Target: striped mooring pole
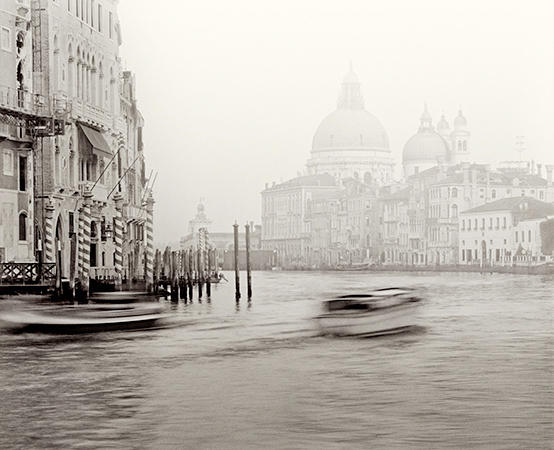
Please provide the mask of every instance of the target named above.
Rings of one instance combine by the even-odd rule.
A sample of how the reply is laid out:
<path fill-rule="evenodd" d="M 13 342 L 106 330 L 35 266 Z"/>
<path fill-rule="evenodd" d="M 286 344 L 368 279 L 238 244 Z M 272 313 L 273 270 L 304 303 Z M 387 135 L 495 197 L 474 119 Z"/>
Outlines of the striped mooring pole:
<path fill-rule="evenodd" d="M 145 274 L 146 287 L 148 292 L 151 292 L 153 287 L 153 262 L 154 250 L 153 241 L 154 237 L 153 232 L 153 223 L 154 201 L 151 191 L 147 200 L 146 208 L 147 212 L 146 231 L 146 237 Z"/>
<path fill-rule="evenodd" d="M 44 244 L 44 260 L 47 262 L 55 262 L 54 234 L 54 211 L 55 209 L 53 204 L 49 202 L 45 207 L 45 221 Z"/>
<path fill-rule="evenodd" d="M 93 195 L 91 191 L 87 190 L 83 195 L 83 205 L 80 216 L 81 220 L 80 220 L 82 235 L 82 247 L 80 248 L 81 254 L 81 287 L 85 295 L 88 297 L 90 285 L 90 231 L 91 215 L 92 197 Z"/>
<path fill-rule="evenodd" d="M 123 233 L 124 229 L 123 224 L 123 196 L 118 192 L 114 197 L 116 212 L 114 219 L 114 231 L 113 229 L 115 246 L 114 255 L 114 267 L 116 274 L 115 286 L 117 290 L 121 290 L 122 286 L 123 270 L 123 240 L 124 236 Z"/>
<path fill-rule="evenodd" d="M 90 284 L 90 255 L 91 233 L 91 208 L 93 193 L 88 189 L 83 195 L 84 199 L 82 211 L 82 232 L 83 238 L 82 257 L 81 280 L 81 285 L 84 293 L 88 297 Z"/>

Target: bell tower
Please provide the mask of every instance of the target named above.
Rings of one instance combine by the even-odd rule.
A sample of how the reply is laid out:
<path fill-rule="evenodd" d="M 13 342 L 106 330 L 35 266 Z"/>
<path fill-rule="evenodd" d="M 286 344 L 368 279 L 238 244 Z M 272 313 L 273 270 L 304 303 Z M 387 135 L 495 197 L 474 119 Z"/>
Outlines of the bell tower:
<path fill-rule="evenodd" d="M 457 164 L 463 162 L 469 162 L 470 155 L 469 142 L 470 134 L 467 128 L 467 120 L 460 109 L 454 121 L 454 128 L 451 134 L 451 164 Z"/>

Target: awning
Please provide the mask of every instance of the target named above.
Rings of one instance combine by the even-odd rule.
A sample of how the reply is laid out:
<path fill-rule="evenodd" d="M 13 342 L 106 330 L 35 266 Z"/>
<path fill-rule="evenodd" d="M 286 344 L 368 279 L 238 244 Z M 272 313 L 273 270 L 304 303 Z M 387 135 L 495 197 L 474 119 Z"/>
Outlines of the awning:
<path fill-rule="evenodd" d="M 93 152 L 100 154 L 100 156 L 111 157 L 113 156 L 109 146 L 103 135 L 99 132 L 83 124 L 78 124 L 89 142 L 93 148 Z"/>

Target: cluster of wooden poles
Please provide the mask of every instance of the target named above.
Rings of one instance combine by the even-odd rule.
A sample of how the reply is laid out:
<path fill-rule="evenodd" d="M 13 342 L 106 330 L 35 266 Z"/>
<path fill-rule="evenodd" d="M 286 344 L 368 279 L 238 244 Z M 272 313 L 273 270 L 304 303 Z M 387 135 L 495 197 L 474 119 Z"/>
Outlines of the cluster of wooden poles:
<path fill-rule="evenodd" d="M 184 299 L 185 301 L 193 299 L 194 284 L 198 288 L 198 297 L 202 299 L 204 286 L 207 298 L 211 297 L 211 285 L 220 281 L 220 277 L 217 261 L 217 253 L 215 248 L 203 249 L 194 249 L 192 246 L 189 250 L 172 251 L 169 246 L 164 251 L 156 250 L 154 257 L 153 280 L 153 289 L 156 294 L 161 293 L 160 288 L 169 293 L 172 300 Z M 235 282 L 235 297 L 237 302 L 241 299 L 240 286 L 239 252 L 238 233 L 238 225 L 234 224 L 234 260 Z M 246 250 L 247 292 L 249 302 L 251 300 L 252 292 L 250 254 L 250 226 L 245 224 Z"/>
<path fill-rule="evenodd" d="M 169 292 L 172 300 L 185 299 L 193 300 L 193 286 L 197 286 L 199 298 L 202 298 L 205 285 L 207 298 L 211 296 L 211 284 L 214 282 L 219 282 L 219 277 L 216 258 L 216 249 L 197 249 L 191 248 L 188 250 L 172 251 L 170 247 L 166 247 L 165 251 L 156 250 L 154 260 L 154 280 L 153 287 L 156 294 L 161 293 L 160 289 L 164 289 L 165 293 Z"/>

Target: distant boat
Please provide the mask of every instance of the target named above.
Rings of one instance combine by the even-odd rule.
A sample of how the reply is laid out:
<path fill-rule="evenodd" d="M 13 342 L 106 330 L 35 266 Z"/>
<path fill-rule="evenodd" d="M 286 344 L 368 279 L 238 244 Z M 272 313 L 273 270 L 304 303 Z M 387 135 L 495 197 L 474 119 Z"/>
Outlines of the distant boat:
<path fill-rule="evenodd" d="M 70 333 L 84 333 L 104 331 L 123 330 L 151 327 L 166 317 L 161 306 L 155 303 L 136 303 L 134 304 L 104 305 L 89 305 L 63 306 L 38 310 L 11 312 L 0 315 L 0 326 L 16 332 L 36 332 L 65 334 Z"/>
<path fill-rule="evenodd" d="M 324 313 L 316 317 L 322 331 L 326 334 L 350 336 L 373 336 L 398 333 L 406 330 L 415 325 L 417 308 L 422 300 L 415 294 L 415 290 L 407 288 L 386 288 L 377 290 L 364 294 L 355 294 L 342 296 L 335 299 L 324 302 Z"/>
<path fill-rule="evenodd" d="M 354 263 L 350 265 L 340 265 L 336 267 L 336 270 L 343 271 L 362 271 L 367 270 L 371 267 L 369 263 Z"/>

